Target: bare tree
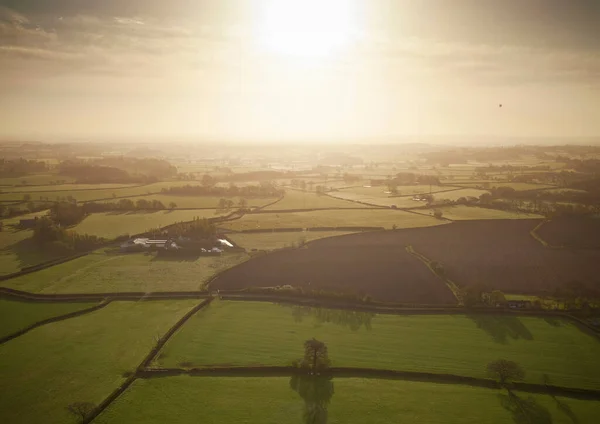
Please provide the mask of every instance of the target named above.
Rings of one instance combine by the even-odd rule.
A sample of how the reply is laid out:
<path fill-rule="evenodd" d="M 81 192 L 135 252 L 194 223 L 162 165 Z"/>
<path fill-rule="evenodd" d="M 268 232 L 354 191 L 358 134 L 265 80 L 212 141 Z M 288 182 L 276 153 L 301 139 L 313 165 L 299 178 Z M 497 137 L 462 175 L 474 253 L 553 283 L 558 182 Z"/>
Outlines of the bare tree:
<path fill-rule="evenodd" d="M 79 423 L 83 424 L 86 420 L 89 415 L 93 412 L 96 407 L 94 404 L 87 402 L 76 402 L 67 406 L 68 412 L 75 416 Z"/>

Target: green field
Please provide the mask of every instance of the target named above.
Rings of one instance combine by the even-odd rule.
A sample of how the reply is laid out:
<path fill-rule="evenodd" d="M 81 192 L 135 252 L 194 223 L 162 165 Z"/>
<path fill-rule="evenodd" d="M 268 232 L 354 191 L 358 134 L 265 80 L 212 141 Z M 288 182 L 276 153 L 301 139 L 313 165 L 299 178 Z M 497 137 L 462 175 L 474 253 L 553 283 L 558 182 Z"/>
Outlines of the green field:
<path fill-rule="evenodd" d="M 151 200 L 157 200 L 161 202 L 168 208 L 171 202 L 175 202 L 178 208 L 216 208 L 221 197 L 207 196 L 183 196 L 161 194 L 157 195 L 151 195 L 139 197 L 133 197 L 129 200 L 135 202 L 139 199 Z M 247 206 L 256 207 L 270 203 L 276 200 L 276 198 L 246 198 Z M 234 201 L 234 207 L 237 208 L 239 204 L 240 197 L 227 197 L 226 199 Z M 114 198 L 102 201 L 100 203 L 115 202 Z"/>
<path fill-rule="evenodd" d="M 387 186 L 365 187 L 357 187 L 330 192 L 329 195 L 341 199 L 362 202 L 377 206 L 389 207 L 393 205 L 402 208 L 415 206 L 415 201 L 412 200 L 412 195 L 430 193 L 430 185 L 412 185 L 410 186 L 398 186 L 398 195 L 393 195 L 387 192 Z M 441 192 L 454 189 L 456 187 L 448 186 L 434 186 L 431 186 L 431 193 Z"/>
<path fill-rule="evenodd" d="M 473 220 L 496 219 L 544 219 L 540 215 L 499 210 L 461 205 L 455 206 L 437 207 L 434 209 L 442 211 L 444 218 L 452 220 Z M 414 210 L 414 212 L 430 216 L 433 216 L 433 209 L 421 209 L 417 210 Z"/>
<path fill-rule="evenodd" d="M 594 423 L 600 411 L 600 403 L 596 402 L 521 393 L 511 400 L 502 391 L 465 386 L 390 380 L 378 380 L 351 378 L 334 378 L 329 382 L 334 391 L 329 390 L 307 405 L 312 406 L 320 402 L 325 420 L 315 422 L 334 424 L 372 424 L 408 423 L 447 424 L 471 423 L 486 424 L 507 424 L 512 423 L 553 424 Z M 129 422 L 186 424 L 196 422 L 200 416 L 203 423 L 212 424 L 229 423 L 264 424 L 311 423 L 304 414 L 306 408 L 304 399 L 290 387 L 290 377 L 228 377 L 222 378 L 181 376 L 137 381 L 102 414 L 93 422 L 101 424 L 113 424 Z M 526 420 L 516 421 L 512 411 L 517 407 L 524 407 Z M 545 416 L 551 420 L 541 421 Z"/>
<path fill-rule="evenodd" d="M 253 229 L 294 228 L 333 227 L 384 227 L 390 230 L 394 224 L 399 228 L 424 227 L 443 224 L 444 222 L 430 217 L 397 210 L 383 209 L 379 210 L 361 209 L 354 210 L 332 210 L 300 212 L 248 214 L 240 219 L 217 224 L 219 227 L 237 231 Z"/>
<path fill-rule="evenodd" d="M 196 366 L 263 365 L 287 365 L 302 356 L 302 342 L 313 337 L 326 342 L 333 366 L 361 367 L 442 373 L 479 377 L 485 377 L 486 364 L 493 360 L 503 358 L 519 362 L 527 372 L 526 381 L 542 384 L 543 374 L 547 374 L 555 385 L 600 389 L 600 363 L 596 360 L 600 352 L 600 345 L 595 338 L 582 332 L 569 322 L 555 319 L 549 322 L 541 318 L 506 316 L 429 315 L 425 316 L 370 315 L 366 313 L 337 311 L 314 311 L 265 303 L 224 301 L 211 305 L 194 316 L 167 344 L 157 362 L 156 366 L 177 367 L 187 363 Z M 317 313 L 329 317 L 330 323 L 317 319 Z M 360 323 L 365 323 L 357 330 L 353 331 Z"/>
<path fill-rule="evenodd" d="M 59 180 L 63 180 L 68 183 L 74 181 L 74 178 L 64 176 L 60 176 L 55 174 L 33 174 L 20 177 L 12 177 L 0 178 L 0 186 L 15 186 L 22 185 L 24 180 L 28 185 L 42 185 L 51 184 L 51 182 Z M 0 187 L 0 189 L 4 190 L 4 187 Z"/>
<path fill-rule="evenodd" d="M 248 250 L 254 249 L 259 250 L 273 250 L 300 244 L 302 241 L 307 242 L 323 238 L 341 236 L 353 233 L 352 232 L 334 231 L 309 231 L 305 232 L 288 232 L 268 233 L 246 234 L 233 234 L 228 237 L 240 246 Z"/>
<path fill-rule="evenodd" d="M 488 183 L 490 188 L 495 187 L 510 187 L 517 191 L 539 190 L 542 189 L 550 189 L 555 186 L 545 184 L 523 183 L 507 182 L 489 181 Z M 481 186 L 485 183 L 477 182 L 467 182 L 463 183 L 456 183 L 464 186 L 473 187 L 477 186 Z"/>
<path fill-rule="evenodd" d="M 190 291 L 201 290 L 206 282 L 218 272 L 247 260 L 249 256 L 244 253 L 226 253 L 221 256 L 208 256 L 186 259 L 161 258 L 152 253 L 137 253 L 121 254 L 112 250 L 99 250 L 89 255 L 49 268 L 2 282 L 2 286 L 20 290 L 38 293 L 87 293 L 120 292 Z"/>
<path fill-rule="evenodd" d="M 451 191 L 442 193 L 434 194 L 434 200 L 437 201 L 444 200 L 448 200 L 455 201 L 462 197 L 474 197 L 479 198 L 482 194 L 489 193 L 487 190 L 482 190 L 476 189 L 466 188 L 464 189 Z"/>
<path fill-rule="evenodd" d="M 366 206 L 355 203 L 337 199 L 324 195 L 318 195 L 313 192 L 305 192 L 291 189 L 286 191 L 284 198 L 276 203 L 265 208 L 265 210 L 307 209 L 332 208 L 362 208 Z"/>
<path fill-rule="evenodd" d="M 160 193 L 163 188 L 193 184 L 193 182 L 173 181 L 169 182 L 161 182 L 136 186 L 126 185 L 120 188 L 100 189 L 94 189 L 97 187 L 102 187 L 104 184 L 96 185 L 92 184 L 88 185 L 89 190 L 75 190 L 71 189 L 61 190 L 56 190 L 56 186 L 41 187 L 41 191 L 32 192 L 28 193 L 32 200 L 40 200 L 40 199 L 53 201 L 71 196 L 77 200 L 83 202 L 96 200 L 109 199 L 116 197 L 142 196 L 154 193 Z M 25 193 L 18 192 L 12 193 L 0 193 L 0 200 L 22 200 Z"/>
<path fill-rule="evenodd" d="M 174 210 L 170 211 L 149 211 L 127 212 L 117 212 L 95 213 L 88 216 L 82 221 L 71 229 L 80 234 L 85 234 L 94 235 L 110 239 L 126 234 L 134 235 L 143 233 L 155 228 L 164 227 L 178 222 L 182 222 L 190 221 L 197 217 L 202 218 L 213 218 L 220 215 L 215 214 L 215 210 Z"/>
<path fill-rule="evenodd" d="M 43 211 L 1 220 L 3 224 L 3 229 L 0 233 L 0 275 L 5 275 L 19 271 L 21 268 L 38 264 L 42 262 L 54 259 L 61 256 L 50 251 L 44 251 L 40 250 L 32 243 L 30 239 L 33 234 L 33 230 L 22 230 L 17 227 L 20 219 L 30 219 L 46 215 L 47 211 Z"/>
<path fill-rule="evenodd" d="M 30 326 L 40 321 L 53 317 L 70 313 L 75 311 L 92 307 L 95 303 L 38 303 L 24 302 L 0 298 L 0 338 L 14 333 Z"/>
<path fill-rule="evenodd" d="M 65 409 L 72 402 L 90 402 L 98 404 L 124 381 L 124 373 L 133 371 L 156 343 L 155 338 L 161 335 L 199 301 L 188 301 L 116 302 L 98 311 L 79 317 L 43 326 L 29 332 L 0 346 L 0 423 L 42 423 L 49 424 L 74 422 Z"/>

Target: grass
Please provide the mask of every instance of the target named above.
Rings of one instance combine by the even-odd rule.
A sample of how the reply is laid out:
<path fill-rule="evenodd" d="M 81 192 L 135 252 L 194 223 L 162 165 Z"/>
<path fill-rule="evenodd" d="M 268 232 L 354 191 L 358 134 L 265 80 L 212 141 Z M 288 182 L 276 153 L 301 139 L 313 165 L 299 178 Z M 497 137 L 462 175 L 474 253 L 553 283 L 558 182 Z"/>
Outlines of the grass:
<path fill-rule="evenodd" d="M 70 177 L 62 176 L 55 174 L 35 174 L 31 175 L 27 175 L 20 177 L 12 177 L 0 178 L 0 186 L 14 186 L 21 185 L 22 181 L 26 181 L 26 184 L 35 185 L 41 185 L 50 184 L 51 181 L 62 180 L 69 182 L 74 181 L 74 179 Z"/>
<path fill-rule="evenodd" d="M 106 189 L 121 190 L 138 186 L 141 184 L 112 184 L 108 183 L 102 184 L 71 184 L 62 184 L 47 186 L 26 186 L 7 188 L 2 189 L 2 193 L 22 193 L 20 194 L 30 193 L 33 199 L 36 199 L 36 192 L 47 192 L 58 191 L 62 192 L 73 191 L 106 190 Z"/>
<path fill-rule="evenodd" d="M 0 275 L 5 275 L 19 271 L 23 267 L 34 265 L 49 260 L 57 258 L 59 255 L 52 252 L 38 250 L 33 244 L 30 239 L 33 234 L 33 230 L 22 230 L 16 227 L 21 219 L 29 219 L 45 215 L 47 212 L 43 211 L 1 220 L 4 226 L 0 234 Z"/>
<path fill-rule="evenodd" d="M 336 191 L 329 193 L 332 196 L 341 199 L 364 202 L 372 205 L 388 207 L 395 205 L 402 208 L 415 206 L 415 201 L 412 200 L 411 196 L 417 194 L 429 193 L 430 189 L 430 185 L 414 185 L 412 186 L 397 186 L 399 195 L 404 197 L 393 196 L 386 192 L 388 188 L 384 186 L 370 187 L 357 187 Z M 454 189 L 456 187 L 448 186 L 431 186 L 432 193 Z"/>
<path fill-rule="evenodd" d="M 52 201 L 57 200 L 57 198 L 65 198 L 71 196 L 77 200 L 82 202 L 107 199 L 112 199 L 113 195 L 117 197 L 142 196 L 154 193 L 160 193 L 163 188 L 167 188 L 175 186 L 180 186 L 188 184 L 194 185 L 200 182 L 172 181 L 170 182 L 161 182 L 137 186 L 125 186 L 121 188 L 99 189 L 94 189 L 97 187 L 102 187 L 102 184 L 96 185 L 92 184 L 88 185 L 89 190 L 75 190 L 69 189 L 56 191 L 56 187 L 48 186 L 40 189 L 45 191 L 30 193 L 32 200 L 48 199 Z M 22 200 L 24 193 L 17 192 L 13 193 L 0 193 L 0 200 Z"/>
<path fill-rule="evenodd" d="M 193 291 L 202 289 L 207 281 L 217 273 L 249 259 L 246 253 L 226 253 L 221 256 L 206 256 L 187 260 L 169 259 L 162 259 L 151 253 L 140 253 L 120 254 L 107 250 L 98 250 L 92 254 L 49 268 L 2 282 L 2 286 L 20 290 L 38 293 L 89 293 L 122 292 Z"/>
<path fill-rule="evenodd" d="M 456 206 L 437 207 L 433 208 L 443 211 L 443 217 L 452 220 L 473 220 L 496 219 L 542 219 L 543 217 L 539 215 L 525 213 L 521 213 L 484 208 L 467 206 L 463 205 Z M 433 209 L 421 209 L 413 211 L 415 212 L 430 216 L 433 216 Z"/>
<path fill-rule="evenodd" d="M 195 217 L 204 218 L 213 218 L 217 216 L 214 210 L 175 210 L 171 211 L 117 212 L 96 213 L 89 215 L 81 222 L 71 229 L 81 234 L 87 234 L 99 236 L 108 239 L 112 239 L 120 235 L 129 234 L 133 235 L 143 233 L 153 228 L 162 227 L 182 221 L 192 221 Z"/>
<path fill-rule="evenodd" d="M 330 208 L 362 208 L 366 206 L 351 202 L 335 199 L 331 197 L 323 195 L 318 195 L 313 192 L 305 192 L 294 190 L 286 190 L 284 198 L 276 203 L 265 208 L 265 210 L 307 209 Z"/>
<path fill-rule="evenodd" d="M 74 422 L 65 409 L 72 402 L 90 402 L 98 404 L 125 380 L 123 373 L 134 371 L 156 342 L 155 338 L 163 334 L 198 301 L 115 302 L 100 310 L 83 316 L 39 327 L 0 346 L 0 423 L 42 423 L 49 424 Z"/>
<path fill-rule="evenodd" d="M 476 189 L 468 188 L 464 189 L 447 192 L 442 193 L 434 194 L 434 200 L 438 201 L 446 199 L 453 201 L 455 201 L 462 197 L 474 197 L 478 198 L 485 193 L 489 193 L 489 191 Z"/>
<path fill-rule="evenodd" d="M 161 201 L 167 208 L 171 202 L 175 202 L 178 208 L 216 208 L 221 197 L 207 196 L 182 196 L 161 194 L 159 195 L 150 195 L 141 197 L 138 199 L 153 200 Z M 267 204 L 276 200 L 276 198 L 247 198 L 247 206 L 256 207 Z M 231 198 L 226 198 L 233 201 L 235 206 L 234 207 L 238 206 L 240 198 L 238 197 Z M 116 202 L 112 198 L 101 202 Z M 134 203 L 138 198 L 131 198 Z"/>
<path fill-rule="evenodd" d="M 365 226 L 372 227 L 384 227 L 389 230 L 395 225 L 400 228 L 424 227 L 438 225 L 444 222 L 429 217 L 397 210 L 382 209 L 378 210 L 345 210 L 341 211 L 331 210 L 304 212 L 270 213 L 244 215 L 241 219 L 220 223 L 219 227 L 237 231 L 253 229 L 292 228 L 333 227 Z"/>
<path fill-rule="evenodd" d="M 138 380 L 102 414 L 93 422 L 101 424 L 112 424 L 130 422 L 183 424 L 197 421 L 198 417 L 202 417 L 202 422 L 209 424 L 217 423 L 278 424 L 307 422 L 304 415 L 305 403 L 302 397 L 290 388 L 289 377 L 197 377 L 179 376 L 159 379 Z M 512 414 L 508 408 L 514 407 L 515 403 L 506 404 L 507 395 L 502 391 L 465 386 L 402 381 L 349 378 L 333 378 L 333 394 L 325 407 L 328 424 L 368 424 L 409 423 L 449 424 L 466 423 L 504 424 L 512 421 Z M 567 424 L 574 423 L 569 415 L 582 424 L 595 422 L 600 410 L 600 403 L 539 395 L 532 396 L 524 393 L 516 393 L 521 402 L 515 405 L 526 405 L 530 417 L 548 416 L 551 421 L 516 421 L 521 422 Z M 524 403 L 524 399 L 532 399 L 532 403 Z"/>
<path fill-rule="evenodd" d="M 290 247 L 295 244 L 297 245 L 302 241 L 307 242 L 323 238 L 340 236 L 348 234 L 352 234 L 352 232 L 334 231 L 310 231 L 306 232 L 291 232 L 269 233 L 247 234 L 233 234 L 228 237 L 240 246 L 248 250 L 252 249 L 261 250 L 271 250 L 280 249 L 286 247 Z"/>
<path fill-rule="evenodd" d="M 364 367 L 453 374 L 485 378 L 486 364 L 500 357 L 518 362 L 527 372 L 526 381 L 542 384 L 544 374 L 548 374 L 553 384 L 575 387 L 600 389 L 600 365 L 597 360 L 600 350 L 599 341 L 566 321 L 527 317 L 478 315 L 480 316 L 444 315 L 413 316 L 379 315 L 371 317 L 366 313 L 337 311 L 320 311 L 321 316 L 328 316 L 330 322 L 324 322 L 315 317 L 319 311 L 312 311 L 312 316 L 307 316 L 308 310 L 258 302 L 221 302 L 211 305 L 197 314 L 169 341 L 156 365 L 175 368 L 189 362 L 195 366 L 242 365 L 287 365 L 302 355 L 302 342 L 313 337 L 326 342 L 334 366 Z M 349 329 L 370 321 L 371 330 L 362 325 L 356 332 Z"/>
<path fill-rule="evenodd" d="M 70 313 L 79 310 L 88 308 L 94 306 L 94 303 L 35 303 L 10 300 L 0 298 L 0 338 L 14 333 L 30 326 L 40 321 L 53 317 Z"/>
<path fill-rule="evenodd" d="M 551 189 L 556 186 L 545 184 L 525 183 L 513 182 L 509 182 L 489 181 L 489 188 L 496 187 L 510 187 L 517 191 L 524 191 L 546 189 Z M 472 187 L 477 186 L 481 186 L 485 183 L 469 182 L 465 182 L 463 183 L 456 183 L 462 186 L 467 186 Z"/>

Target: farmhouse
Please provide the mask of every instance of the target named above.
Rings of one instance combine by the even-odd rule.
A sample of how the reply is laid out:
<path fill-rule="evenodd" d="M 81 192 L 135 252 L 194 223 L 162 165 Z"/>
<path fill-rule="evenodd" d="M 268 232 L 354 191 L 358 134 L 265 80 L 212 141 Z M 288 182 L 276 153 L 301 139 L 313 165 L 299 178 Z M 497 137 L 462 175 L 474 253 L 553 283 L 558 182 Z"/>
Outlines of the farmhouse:
<path fill-rule="evenodd" d="M 507 302 L 508 307 L 512 309 L 524 309 L 529 308 L 532 306 L 532 302 L 528 300 L 512 300 Z"/>
<path fill-rule="evenodd" d="M 137 239 L 129 240 L 120 246 L 122 252 L 129 252 L 140 251 L 145 249 L 158 248 L 164 248 L 168 240 L 155 240 L 147 238 L 135 238 Z"/>

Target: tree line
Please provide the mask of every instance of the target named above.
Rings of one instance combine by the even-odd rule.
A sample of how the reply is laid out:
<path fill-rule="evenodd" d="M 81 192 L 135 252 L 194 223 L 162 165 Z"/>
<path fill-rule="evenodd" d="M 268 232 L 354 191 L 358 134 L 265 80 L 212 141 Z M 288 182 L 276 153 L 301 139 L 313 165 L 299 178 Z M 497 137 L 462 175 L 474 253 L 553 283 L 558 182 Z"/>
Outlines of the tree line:
<path fill-rule="evenodd" d="M 44 172 L 48 170 L 48 166 L 46 162 L 21 158 L 14 160 L 8 160 L 0 157 L 0 177 L 19 177 L 34 173 Z"/>
<path fill-rule="evenodd" d="M 278 197 L 284 194 L 283 190 L 279 189 L 269 182 L 263 182 L 258 185 L 247 185 L 239 187 L 232 183 L 227 186 L 216 186 L 211 184 L 215 181 L 211 177 L 211 181 L 203 179 L 203 184 L 206 180 L 207 183 L 200 185 L 193 185 L 177 186 L 161 189 L 162 193 L 169 195 L 192 196 L 220 196 L 235 197 L 239 196 L 246 197 Z"/>

